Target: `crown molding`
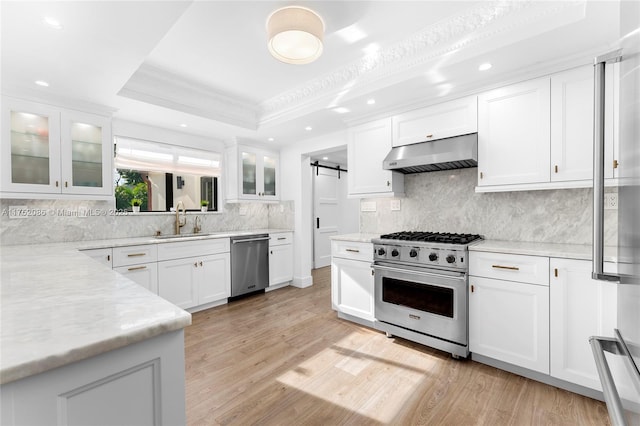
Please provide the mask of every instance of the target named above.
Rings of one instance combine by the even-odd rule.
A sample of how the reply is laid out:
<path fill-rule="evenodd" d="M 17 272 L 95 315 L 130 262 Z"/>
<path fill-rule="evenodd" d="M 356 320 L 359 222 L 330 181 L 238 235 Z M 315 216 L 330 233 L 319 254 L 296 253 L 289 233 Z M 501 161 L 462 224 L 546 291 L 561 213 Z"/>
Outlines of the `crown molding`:
<path fill-rule="evenodd" d="M 257 130 L 258 114 L 258 108 L 255 102 L 243 99 L 212 88 L 205 85 L 185 78 L 164 69 L 147 64 L 143 64 L 133 75 L 117 94 L 121 96 L 172 109 L 252 130 Z"/>
<path fill-rule="evenodd" d="M 566 23 L 567 20 L 574 20 L 584 16 L 585 1 L 561 2 L 539 2 L 528 0 L 521 1 L 499 1 L 485 2 L 461 14 L 438 22 L 417 32 L 412 36 L 388 48 L 362 58 L 306 83 L 267 100 L 260 104 L 260 126 L 288 119 L 293 115 L 302 114 L 308 109 L 329 103 L 348 88 L 351 94 L 391 85 L 402 81 L 412 74 L 417 75 L 424 72 L 425 67 L 450 54 L 508 34 L 521 28 L 525 28 L 533 22 L 540 22 L 547 26 L 557 22 Z M 529 13 L 519 14 L 524 11 Z"/>

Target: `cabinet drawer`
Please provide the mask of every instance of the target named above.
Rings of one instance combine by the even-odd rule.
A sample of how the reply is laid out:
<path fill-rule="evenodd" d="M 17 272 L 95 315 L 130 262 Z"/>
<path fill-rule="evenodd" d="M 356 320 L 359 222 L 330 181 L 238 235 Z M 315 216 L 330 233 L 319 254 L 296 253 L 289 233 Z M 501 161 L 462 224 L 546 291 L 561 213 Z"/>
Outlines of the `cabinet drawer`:
<path fill-rule="evenodd" d="M 112 256 L 113 258 L 112 248 L 103 248 L 99 249 L 91 249 L 81 250 L 82 253 L 88 256 L 110 268 L 112 268 Z"/>
<path fill-rule="evenodd" d="M 163 243 L 158 246 L 158 260 L 160 261 L 198 256 L 211 255 L 230 251 L 230 242 L 229 238 L 219 238 L 217 239 L 211 239 L 191 241 L 183 241 Z"/>
<path fill-rule="evenodd" d="M 270 239 L 269 240 L 269 247 L 288 244 L 292 244 L 292 234 L 291 232 L 287 232 L 285 233 L 275 233 L 269 234 Z"/>
<path fill-rule="evenodd" d="M 367 261 L 373 262 L 373 244 L 371 243 L 340 241 L 332 241 L 332 256 L 342 258 Z"/>
<path fill-rule="evenodd" d="M 143 264 L 125 266 L 114 268 L 115 271 L 125 276 L 155 294 L 158 294 L 157 278 L 158 280 L 157 271 L 157 262 L 152 262 Z"/>
<path fill-rule="evenodd" d="M 115 247 L 113 250 L 113 267 L 116 268 L 121 266 L 125 266 L 158 261 L 157 260 L 157 246 L 154 244 L 144 245 L 121 247 Z"/>
<path fill-rule="evenodd" d="M 549 258 L 545 257 L 479 252 L 472 251 L 469 255 L 469 274 L 475 276 L 500 279 L 549 286 Z"/>

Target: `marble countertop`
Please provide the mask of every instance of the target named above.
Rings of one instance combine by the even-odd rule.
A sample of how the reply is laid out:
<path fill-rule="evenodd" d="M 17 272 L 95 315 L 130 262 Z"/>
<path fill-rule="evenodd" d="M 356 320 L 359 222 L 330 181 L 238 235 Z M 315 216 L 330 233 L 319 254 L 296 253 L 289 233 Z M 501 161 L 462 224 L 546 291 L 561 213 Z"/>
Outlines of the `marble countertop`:
<path fill-rule="evenodd" d="M 0 360 L 0 385 L 27 377 L 188 326 L 192 322 L 190 314 L 87 256 L 80 254 L 78 250 L 205 239 L 265 233 L 292 232 L 284 229 L 257 229 L 259 230 L 221 232 L 171 239 L 158 239 L 154 237 L 142 237 L 30 245 L 0 246 L 1 299 Z"/>
<path fill-rule="evenodd" d="M 344 241 L 359 242 L 363 242 L 370 243 L 373 238 L 379 238 L 381 234 L 361 233 L 352 233 L 350 234 L 346 234 L 331 236 L 330 238 L 331 240 Z"/>
<path fill-rule="evenodd" d="M 522 242 L 491 240 L 483 240 L 483 241 L 471 244 L 468 249 L 471 251 L 476 251 L 502 253 L 539 256 L 563 258 L 583 260 L 591 260 L 592 256 L 592 245 L 586 245 L 531 242 Z M 618 255 L 615 247 L 605 247 L 604 255 L 604 260 L 610 262 L 614 262 L 618 261 Z"/>

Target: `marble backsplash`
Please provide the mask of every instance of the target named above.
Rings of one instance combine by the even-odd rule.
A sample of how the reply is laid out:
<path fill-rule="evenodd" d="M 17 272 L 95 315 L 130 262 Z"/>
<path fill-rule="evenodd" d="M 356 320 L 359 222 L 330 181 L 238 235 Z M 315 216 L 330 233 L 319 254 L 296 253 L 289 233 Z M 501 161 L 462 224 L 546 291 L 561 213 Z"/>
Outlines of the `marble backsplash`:
<path fill-rule="evenodd" d="M 477 168 L 405 175 L 405 197 L 400 199 L 401 207 L 400 211 L 391 211 L 392 198 L 365 199 L 360 202 L 376 202 L 376 212 L 360 212 L 360 231 L 367 233 L 385 233 L 406 230 L 427 230 L 462 233 L 478 233 L 489 239 L 513 241 L 584 244 L 592 244 L 592 190 L 588 188 L 574 189 L 526 191 L 491 193 L 474 193 L 477 181 Z M 617 242 L 617 210 L 605 210 L 605 244 L 614 246 Z M 606 191 L 617 191 L 613 188 Z"/>
<path fill-rule="evenodd" d="M 134 237 L 155 235 L 156 231 L 166 234 L 174 234 L 174 214 L 117 213 L 113 211 L 112 203 L 103 201 L 35 200 L 22 200 L 2 199 L 0 203 L 0 245 L 62 242 Z M 187 212 L 187 225 L 182 228 L 182 233 L 192 233 L 196 215 L 200 217 L 202 225 L 202 232 L 228 231 L 273 228 L 278 229 L 293 229 L 293 200 L 272 204 L 252 203 L 224 204 L 220 213 L 207 213 Z M 24 206 L 27 218 L 11 218 L 8 211 L 15 206 Z"/>

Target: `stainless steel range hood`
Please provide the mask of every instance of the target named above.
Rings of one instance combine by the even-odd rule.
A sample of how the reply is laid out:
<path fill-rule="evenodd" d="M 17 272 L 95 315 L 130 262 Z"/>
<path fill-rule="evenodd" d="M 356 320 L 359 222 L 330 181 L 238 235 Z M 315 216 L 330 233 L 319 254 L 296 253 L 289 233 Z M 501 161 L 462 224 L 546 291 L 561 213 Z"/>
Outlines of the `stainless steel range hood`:
<path fill-rule="evenodd" d="M 477 133 L 473 133 L 444 139 L 424 142 L 393 148 L 383 161 L 383 169 L 397 171 L 406 174 L 475 167 L 477 166 Z"/>

